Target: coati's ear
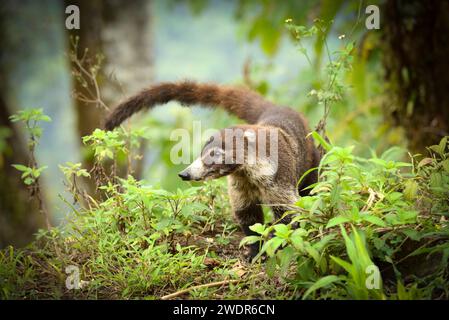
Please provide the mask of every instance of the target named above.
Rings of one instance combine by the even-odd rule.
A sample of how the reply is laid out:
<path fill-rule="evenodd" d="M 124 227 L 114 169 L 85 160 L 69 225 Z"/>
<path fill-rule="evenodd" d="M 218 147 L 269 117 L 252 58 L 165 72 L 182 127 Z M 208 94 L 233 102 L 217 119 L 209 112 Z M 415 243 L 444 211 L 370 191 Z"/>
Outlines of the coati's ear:
<path fill-rule="evenodd" d="M 255 149 L 257 138 L 257 133 L 256 131 L 252 129 L 248 129 L 247 131 L 246 129 L 243 135 L 243 139 L 245 147 L 244 149 L 246 150 L 249 148 L 254 147 Z"/>
<path fill-rule="evenodd" d="M 220 146 L 222 145 L 221 136 L 214 133 L 210 136 L 209 137 L 204 144 L 201 151 L 201 155 L 204 155 L 205 150 L 206 151 L 213 146 Z"/>
<path fill-rule="evenodd" d="M 249 129 L 244 132 L 244 139 L 248 141 L 248 142 L 252 142 L 256 141 L 256 133 L 253 129 Z"/>
<path fill-rule="evenodd" d="M 251 129 L 245 131 L 243 137 L 244 137 L 245 149 L 244 147 L 246 158 L 246 163 L 249 164 L 255 164 L 257 159 L 255 158 L 257 157 L 256 152 L 257 148 L 256 147 L 257 134 L 255 130 Z"/>

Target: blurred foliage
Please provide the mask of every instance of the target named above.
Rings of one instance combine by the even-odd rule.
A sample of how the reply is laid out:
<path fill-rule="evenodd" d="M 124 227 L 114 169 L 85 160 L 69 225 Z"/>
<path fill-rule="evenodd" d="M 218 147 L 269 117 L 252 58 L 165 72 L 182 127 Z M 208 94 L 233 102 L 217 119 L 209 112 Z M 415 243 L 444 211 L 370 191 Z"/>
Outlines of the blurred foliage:
<path fill-rule="evenodd" d="M 160 71 L 157 80 L 176 80 L 185 76 L 202 81 L 247 83 L 270 99 L 305 113 L 312 128 L 318 123 L 324 111 L 308 93 L 314 90 L 318 93 L 326 83 L 326 69 L 322 66 L 328 59 L 324 45 L 326 38 L 333 59 L 333 52 L 341 49 L 344 43 L 354 42 L 352 70 L 341 75 L 343 85 L 349 88 L 335 104 L 330 111 L 327 134 L 332 141 L 340 144 L 355 143 L 360 152 L 368 156 L 370 147 L 380 152 L 392 145 L 405 145 L 401 129 L 393 129 L 384 123 L 380 106 L 385 99 L 383 95 L 382 69 L 378 44 L 378 31 L 366 31 L 363 27 L 365 14 L 360 1 L 260 1 L 244 0 L 227 2 L 208 0 L 192 1 L 155 1 L 153 5 L 154 11 L 151 17 L 155 24 L 155 69 Z M 170 130 L 181 127 L 190 128 L 193 120 L 202 120 L 204 129 L 225 127 L 237 123 L 236 119 L 225 115 L 223 111 L 186 111 L 173 104 L 161 110 L 154 110 L 144 124 L 151 131 L 148 148 L 144 156 L 145 166 L 144 177 L 151 181 L 160 182 L 162 187 L 174 190 L 178 187 L 177 173 L 182 166 L 173 166 L 169 160 L 169 152 L 174 143 L 168 139 Z M 77 141 L 65 134 L 62 139 L 58 134 L 70 119 L 73 128 L 73 116 L 64 108 L 63 117 L 46 107 L 46 111 L 55 119 L 53 126 L 58 125 L 59 130 L 49 127 L 44 137 L 45 147 L 37 156 L 48 164 L 57 157 L 59 162 L 74 161 L 65 156 L 77 151 L 57 152 L 60 147 L 73 145 Z M 292 43 L 298 46 L 298 41 L 284 24 L 289 17 L 297 25 L 311 25 L 316 18 L 333 25 L 323 33 L 303 40 L 303 48 L 307 49 L 310 62 L 301 54 L 291 49 Z M 47 187 L 55 195 L 62 176 L 55 174 L 56 163 L 52 163 L 47 173 L 52 175 Z M 235 56 L 248 54 L 248 75 L 238 66 L 246 58 Z M 54 98 L 53 85 L 50 90 L 36 90 Z M 192 41 L 194 48 L 186 51 L 185 39 Z M 209 38 L 203 32 L 209 28 L 215 29 Z M 225 52 L 228 59 L 217 56 L 216 52 Z M 235 38 L 240 39 L 240 46 L 230 41 Z M 363 23 L 354 24 L 360 14 Z M 258 47 L 265 53 L 266 57 L 260 57 Z M 40 78 L 36 76 L 32 83 L 41 83 Z M 62 112 L 58 102 L 53 108 Z M 346 35 L 344 40 L 337 39 L 342 34 Z M 83 155 L 78 155 L 77 160 L 84 159 Z M 248 48 L 248 42 L 255 45 Z M 185 17 L 191 13 L 194 17 Z M 58 87 L 58 92 L 65 91 Z M 47 107 L 51 102 L 45 101 Z"/>

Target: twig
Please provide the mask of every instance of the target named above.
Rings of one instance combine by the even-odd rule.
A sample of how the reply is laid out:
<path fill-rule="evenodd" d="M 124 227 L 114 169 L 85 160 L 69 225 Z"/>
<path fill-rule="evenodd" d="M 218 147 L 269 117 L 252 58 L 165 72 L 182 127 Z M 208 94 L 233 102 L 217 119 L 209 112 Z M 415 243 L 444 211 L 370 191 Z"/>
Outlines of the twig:
<path fill-rule="evenodd" d="M 324 112 L 323 116 L 320 120 L 315 129 L 316 132 L 323 136 L 326 142 L 330 142 L 328 137 L 326 134 L 327 119 L 329 115 L 330 111 L 330 107 L 328 99 L 324 99 Z M 360 0 L 359 3 L 357 17 L 356 22 L 351 30 L 347 41 L 349 41 L 355 30 L 359 24 L 361 20 L 361 11 L 363 0 Z M 323 35 L 323 40 L 330 65 L 333 62 L 328 45 L 327 39 L 327 35 L 324 34 L 323 30 L 320 29 Z M 337 78 L 338 72 L 339 74 L 341 64 L 337 66 L 336 71 L 330 81 L 328 85 L 328 90 L 330 90 L 334 84 Z M 323 146 L 320 145 L 318 148 L 320 155 L 323 156 L 326 152 Z M 341 60 L 340 56 L 337 60 Z"/>
<path fill-rule="evenodd" d="M 179 296 L 185 293 L 187 293 L 191 291 L 196 289 L 212 287 L 237 283 L 241 281 L 242 280 L 224 280 L 222 281 L 214 282 L 195 286 L 185 289 L 161 297 L 161 300 L 166 300 L 174 298 Z"/>
<path fill-rule="evenodd" d="M 107 111 L 111 110 L 110 109 L 103 100 L 97 78 L 97 71 L 94 71 L 95 68 L 100 66 L 101 62 L 100 60 L 96 61 L 96 65 L 91 65 L 91 63 L 87 57 L 87 48 L 85 49 L 82 57 L 80 59 L 78 56 L 78 40 L 74 40 L 72 37 L 71 42 L 71 52 L 69 53 L 69 57 L 73 65 L 72 71 L 74 75 L 78 77 L 84 81 L 86 85 L 82 85 L 87 92 L 90 97 L 88 97 L 84 94 L 80 92 L 73 92 L 73 96 L 78 100 L 85 103 L 90 104 L 94 104 L 98 107 L 100 107 Z M 92 85 L 94 92 L 89 86 Z"/>

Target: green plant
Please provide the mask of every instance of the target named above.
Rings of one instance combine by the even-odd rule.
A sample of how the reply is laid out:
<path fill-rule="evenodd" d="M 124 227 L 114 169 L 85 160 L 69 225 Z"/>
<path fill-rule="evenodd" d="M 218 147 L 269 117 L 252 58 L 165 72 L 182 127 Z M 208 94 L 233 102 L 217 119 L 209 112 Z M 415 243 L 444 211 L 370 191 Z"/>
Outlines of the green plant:
<path fill-rule="evenodd" d="M 233 234 L 236 228 L 230 217 L 222 182 L 214 181 L 198 187 L 191 187 L 173 192 L 152 186 L 129 175 L 125 178 L 113 177 L 98 186 L 104 197 L 96 200 L 82 188 L 79 179 L 91 179 L 91 175 L 81 164 L 68 162 L 60 167 L 66 179 L 66 184 L 76 203 L 64 200 L 71 212 L 64 225 L 48 230 L 40 230 L 35 241 L 26 249 L 0 251 L 1 298 L 60 298 L 64 297 L 79 298 L 159 298 L 168 292 L 173 292 L 181 288 L 195 287 L 199 283 L 207 283 L 218 280 L 233 283 L 241 281 L 244 273 L 248 280 L 254 281 L 254 274 L 241 266 L 236 267 L 237 259 L 228 257 L 229 251 L 219 250 L 223 245 L 238 253 L 237 246 L 233 247 Z M 105 157 L 114 162 L 121 152 L 127 158 L 131 152 L 126 143 L 132 140 L 122 131 L 112 134 L 98 130 L 84 140 L 93 148 L 97 163 L 104 162 Z M 64 271 L 69 266 L 79 267 L 81 280 L 79 291 L 65 288 L 66 275 Z M 206 287 L 193 290 L 190 294 L 194 297 L 206 297 L 219 293 L 224 289 Z M 228 294 L 237 296 L 241 295 L 239 286 L 234 284 Z M 275 292 L 274 288 L 264 279 L 262 283 Z M 250 294 L 257 295 L 259 291 L 255 290 Z"/>
<path fill-rule="evenodd" d="M 316 97 L 318 104 L 323 106 L 324 110 L 323 116 L 317 125 L 316 131 L 327 139 L 325 132 L 326 125 L 332 104 L 336 103 L 342 100 L 343 95 L 347 87 L 342 80 L 342 76 L 345 71 L 350 71 L 352 67 L 352 54 L 354 47 L 354 42 L 349 42 L 343 45 L 341 49 L 331 52 L 328 45 L 327 36 L 332 26 L 332 22 L 326 22 L 320 19 L 315 19 L 312 27 L 308 28 L 304 26 L 295 25 L 291 19 L 286 19 L 286 28 L 293 34 L 299 47 L 299 51 L 304 55 L 311 67 L 313 65 L 306 48 L 303 43 L 306 38 L 317 37 L 322 40 L 328 61 L 326 66 L 324 79 L 317 83 L 317 88 L 312 89 L 308 95 Z"/>
<path fill-rule="evenodd" d="M 267 272 L 273 276 L 277 271 L 292 283 L 301 297 L 306 298 L 315 293 L 315 298 L 344 297 L 355 299 L 407 298 L 405 281 L 412 295 L 430 298 L 438 293 L 442 282 L 447 284 L 447 262 L 449 251 L 449 233 L 447 220 L 442 218 L 449 210 L 447 187 L 449 177 L 446 162 L 449 151 L 446 137 L 438 146 L 433 146 L 429 149 L 431 156 L 417 162 L 413 157 L 411 162 L 392 160 L 399 155 L 397 148 L 390 149 L 379 157 L 364 158 L 353 155 L 353 148 L 347 148 L 325 145 L 328 150 L 319 167 L 320 181 L 312 186 L 311 195 L 300 199 L 291 224 L 255 225 L 250 228 L 260 235 L 243 238 L 242 244 L 263 240 L 260 255 L 267 254 Z M 373 289 L 367 288 L 366 282 L 370 275 L 366 269 L 373 265 L 371 272 L 379 272 L 379 285 Z M 421 259 L 428 262 L 417 265 L 414 257 Z M 381 286 L 382 278 L 387 278 L 388 286 Z M 352 229 L 351 235 L 347 236 L 347 227 Z M 426 278 L 416 276 L 421 273 L 426 273 Z M 420 286 L 425 286 L 426 290 L 417 290 Z M 344 257 L 349 257 L 349 263 Z"/>
<path fill-rule="evenodd" d="M 27 165 L 19 164 L 15 164 L 12 166 L 21 172 L 23 181 L 29 188 L 31 197 L 35 197 L 37 200 L 40 212 L 44 215 L 48 230 L 51 226 L 50 219 L 46 210 L 44 207 L 43 198 L 39 179 L 42 173 L 47 167 L 45 166 L 40 167 L 38 166 L 35 154 L 35 149 L 42 135 L 42 129 L 39 125 L 39 122 L 51 122 L 51 118 L 44 114 L 42 109 L 28 109 L 19 111 L 17 114 L 11 116 L 10 119 L 13 122 L 20 122 L 24 124 L 28 137 L 28 142 L 27 142 L 29 154 L 29 160 Z"/>

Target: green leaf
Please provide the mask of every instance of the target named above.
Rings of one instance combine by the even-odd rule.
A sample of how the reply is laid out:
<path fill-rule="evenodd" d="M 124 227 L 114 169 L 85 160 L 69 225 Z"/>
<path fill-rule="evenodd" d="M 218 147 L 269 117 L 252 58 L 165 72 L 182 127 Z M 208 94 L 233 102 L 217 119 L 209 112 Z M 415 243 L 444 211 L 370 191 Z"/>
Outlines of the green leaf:
<path fill-rule="evenodd" d="M 357 254 L 355 245 L 348 235 L 346 231 L 342 225 L 340 225 L 340 227 L 341 233 L 344 239 L 347 252 L 349 257 L 351 261 L 355 261 L 357 258 Z"/>
<path fill-rule="evenodd" d="M 280 238 L 287 239 L 289 236 L 291 232 L 288 227 L 284 224 L 276 224 L 278 225 L 274 225 L 275 233 L 276 236 Z"/>
<path fill-rule="evenodd" d="M 321 278 L 312 285 L 304 294 L 302 298 L 304 300 L 312 293 L 317 290 L 319 289 L 327 286 L 338 281 L 341 281 L 340 277 L 334 275 L 330 275 Z"/>
<path fill-rule="evenodd" d="M 348 217 L 340 216 L 336 216 L 338 217 L 331 218 L 328 223 L 327 222 L 326 228 L 330 228 L 343 223 L 349 222 L 351 221 Z"/>
<path fill-rule="evenodd" d="M 386 199 L 391 203 L 393 203 L 400 199 L 404 195 L 400 192 L 393 192 L 391 193 L 387 195 L 386 194 Z"/>
<path fill-rule="evenodd" d="M 433 188 L 438 188 L 442 187 L 442 177 L 441 173 L 437 172 L 433 172 L 430 176 L 430 186 Z"/>
<path fill-rule="evenodd" d="M 295 249 L 290 246 L 285 247 L 282 251 L 278 252 L 279 260 L 279 265 L 281 269 L 281 273 L 284 275 L 287 273 L 289 265 L 295 256 Z"/>
<path fill-rule="evenodd" d="M 348 262 L 343 260 L 339 258 L 334 256 L 330 256 L 333 261 L 345 269 L 349 274 L 353 274 L 354 270 L 354 269 L 353 265 Z"/>
<path fill-rule="evenodd" d="M 328 143 L 326 142 L 324 138 L 315 131 L 314 130 L 311 134 L 316 141 L 318 141 L 318 142 L 326 151 L 330 151 L 332 148 L 332 146 Z"/>
<path fill-rule="evenodd" d="M 440 142 L 439 145 L 440 153 L 442 156 L 445 152 L 448 137 L 443 137 Z"/>
<path fill-rule="evenodd" d="M 316 170 L 318 170 L 318 167 L 313 167 L 315 168 L 312 168 L 308 170 L 301 176 L 296 185 L 298 187 L 300 186 L 302 182 L 307 176 L 307 175 Z"/>
<path fill-rule="evenodd" d="M 290 237 L 290 240 L 293 246 L 298 250 L 303 250 L 304 246 L 304 242 L 302 237 L 304 234 L 305 230 L 301 229 L 297 229 L 295 230 L 294 230 Z"/>
<path fill-rule="evenodd" d="M 442 160 L 441 164 L 444 170 L 448 173 L 449 173 L 449 159 L 447 159 L 443 161 Z"/>
<path fill-rule="evenodd" d="M 408 297 L 407 292 L 402 282 L 403 281 L 398 280 L 397 283 L 397 291 L 398 299 L 401 300 L 408 300 Z"/>
<path fill-rule="evenodd" d="M 47 122 L 51 122 L 51 118 L 50 117 L 46 115 L 43 115 L 39 117 L 39 120 L 42 121 Z"/>
<path fill-rule="evenodd" d="M 161 189 L 153 189 L 152 191 L 151 189 L 151 194 L 157 196 L 169 197 L 173 195 L 171 192 Z"/>
<path fill-rule="evenodd" d="M 398 213 L 398 215 L 401 221 L 405 223 L 414 223 L 418 214 L 418 212 L 413 210 L 399 210 Z"/>
<path fill-rule="evenodd" d="M 419 186 L 417 182 L 413 180 L 408 180 L 405 184 L 404 195 L 405 199 L 411 201 L 415 199 L 418 192 Z"/>
<path fill-rule="evenodd" d="M 304 248 L 309 255 L 314 259 L 317 265 L 321 264 L 320 263 L 321 258 L 319 253 L 315 248 L 311 246 L 309 242 L 305 242 L 305 244 Z"/>
<path fill-rule="evenodd" d="M 415 241 L 419 241 L 423 236 L 420 232 L 414 229 L 406 229 L 402 231 L 402 232 L 411 239 Z"/>
<path fill-rule="evenodd" d="M 12 164 L 13 167 L 18 170 L 22 172 L 32 169 L 28 167 L 20 164 Z"/>
<path fill-rule="evenodd" d="M 27 185 L 32 185 L 34 183 L 35 179 L 30 177 L 26 177 L 28 178 L 24 179 L 24 183 Z"/>
<path fill-rule="evenodd" d="M 261 240 L 262 239 L 258 236 L 246 236 L 248 237 L 244 237 L 240 242 L 239 247 L 241 247 L 245 245 L 253 244 Z"/>
<path fill-rule="evenodd" d="M 275 252 L 285 241 L 286 240 L 279 238 L 275 237 L 265 242 L 261 250 L 261 253 L 266 252 L 269 257 L 273 256 Z"/>
<path fill-rule="evenodd" d="M 366 221 L 379 226 L 384 227 L 386 226 L 386 223 L 380 218 L 376 216 L 372 215 L 362 215 L 362 219 Z"/>
<path fill-rule="evenodd" d="M 259 234 L 263 234 L 265 230 L 265 226 L 259 223 L 257 223 L 249 227 L 250 229 L 251 230 Z"/>
<path fill-rule="evenodd" d="M 266 262 L 266 270 L 267 274 L 270 278 L 274 276 L 276 271 L 276 257 L 272 256 L 268 258 Z"/>

